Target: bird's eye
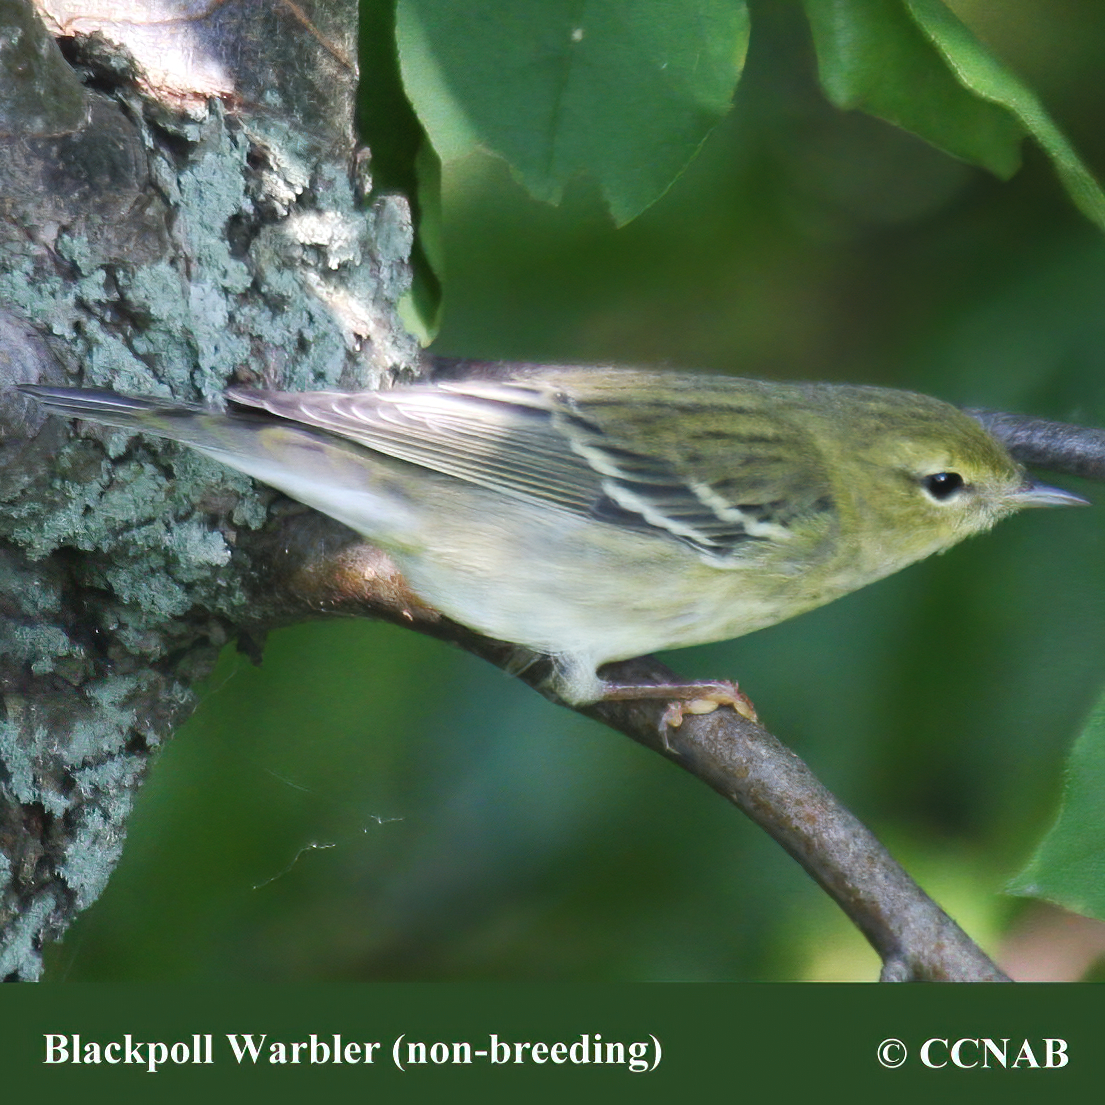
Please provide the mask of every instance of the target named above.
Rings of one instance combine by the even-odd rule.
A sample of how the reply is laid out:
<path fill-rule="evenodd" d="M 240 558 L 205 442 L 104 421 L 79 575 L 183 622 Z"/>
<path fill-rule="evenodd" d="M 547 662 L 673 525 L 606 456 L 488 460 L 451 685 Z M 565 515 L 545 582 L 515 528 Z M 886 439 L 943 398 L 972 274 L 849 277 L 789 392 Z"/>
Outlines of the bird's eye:
<path fill-rule="evenodd" d="M 926 492 L 936 501 L 943 502 L 953 497 L 964 485 L 963 477 L 955 472 L 939 472 L 923 477 L 921 483 Z"/>

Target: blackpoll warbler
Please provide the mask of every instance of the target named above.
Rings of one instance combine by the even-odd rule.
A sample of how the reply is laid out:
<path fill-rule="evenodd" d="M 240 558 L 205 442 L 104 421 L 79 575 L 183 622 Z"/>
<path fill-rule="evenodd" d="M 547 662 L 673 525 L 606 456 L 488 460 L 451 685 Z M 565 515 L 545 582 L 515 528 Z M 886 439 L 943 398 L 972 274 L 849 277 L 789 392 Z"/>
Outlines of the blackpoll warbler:
<path fill-rule="evenodd" d="M 990 527 L 1021 507 L 1083 503 L 1073 494 L 1036 484 L 977 421 L 942 401 L 897 390 L 824 384 L 780 384 L 732 378 L 599 368 L 513 366 L 503 378 L 440 381 L 366 393 L 231 391 L 225 414 L 157 399 L 126 398 L 109 392 L 23 387 L 53 411 L 179 440 L 338 519 L 391 553 L 414 591 L 440 611 L 475 630 L 555 658 L 554 692 L 573 705 L 636 694 L 600 680 L 596 667 L 657 650 L 735 637 L 809 610 Z M 665 689 L 675 698 L 696 698 L 694 686 Z"/>

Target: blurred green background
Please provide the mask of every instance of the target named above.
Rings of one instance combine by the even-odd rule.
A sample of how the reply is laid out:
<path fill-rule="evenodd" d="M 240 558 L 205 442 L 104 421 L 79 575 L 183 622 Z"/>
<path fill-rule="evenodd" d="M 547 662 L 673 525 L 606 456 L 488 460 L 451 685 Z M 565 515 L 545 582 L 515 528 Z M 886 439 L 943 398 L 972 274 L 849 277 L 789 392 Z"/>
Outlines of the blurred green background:
<path fill-rule="evenodd" d="M 229 651 L 205 689 L 201 708 L 159 756 L 137 801 L 123 858 L 106 893 L 49 954 L 49 978 L 183 980 L 447 979 L 702 980 L 875 978 L 876 956 L 780 848 L 702 785 L 627 740 L 546 701 L 474 658 L 388 626 L 343 622 L 302 626 L 270 637 L 261 669 Z M 476 357 L 672 365 L 775 378 L 816 378 L 912 387 L 960 403 L 1100 423 L 1105 414 L 1105 241 L 1067 202 L 1043 158 L 1027 148 L 1025 169 L 1009 184 L 996 181 L 867 116 L 836 112 L 818 92 L 809 37 L 796 3 L 754 5 L 752 48 L 733 112 L 671 191 L 639 220 L 615 232 L 584 180 L 557 210 L 530 201 L 495 159 L 474 157 L 447 170 L 444 189 L 445 321 L 434 351 Z M 1024 905 L 1000 893 L 1054 817 L 1064 755 L 1101 686 L 1104 637 L 1103 510 L 1035 512 L 827 608 L 737 641 L 668 657 L 686 676 L 739 678 L 766 720 L 988 950 L 994 951 Z M 1105 174 L 1105 10 L 1076 0 L 957 3 L 956 8 L 1039 93 L 1099 177 Z M 1056 480 L 1105 503 L 1105 491 Z"/>

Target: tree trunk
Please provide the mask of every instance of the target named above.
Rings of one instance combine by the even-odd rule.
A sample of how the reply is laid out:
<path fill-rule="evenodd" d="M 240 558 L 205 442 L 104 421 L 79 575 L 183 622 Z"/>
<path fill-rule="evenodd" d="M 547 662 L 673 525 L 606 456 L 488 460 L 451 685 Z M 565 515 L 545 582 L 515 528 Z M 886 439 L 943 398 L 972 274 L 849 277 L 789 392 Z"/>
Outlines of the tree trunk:
<path fill-rule="evenodd" d="M 48 418 L 7 388 L 16 383 L 78 384 L 213 401 L 233 382 L 289 389 L 372 386 L 417 368 L 418 347 L 398 321 L 397 304 L 409 286 L 410 214 L 404 198 L 372 194 L 368 153 L 355 143 L 357 0 L 214 4 L 199 13 L 181 1 L 179 20 L 135 0 L 123 21 L 119 3 L 63 6 L 62 0 L 0 0 L 0 604 L 0 978 L 34 979 L 41 973 L 41 948 L 100 894 L 121 852 L 128 812 L 152 751 L 193 708 L 192 683 L 207 672 L 227 639 L 328 607 L 316 563 L 359 547 L 349 530 L 316 517 L 304 528 L 278 497 L 181 447 Z M 387 563 L 375 554 L 379 580 L 391 580 Z"/>

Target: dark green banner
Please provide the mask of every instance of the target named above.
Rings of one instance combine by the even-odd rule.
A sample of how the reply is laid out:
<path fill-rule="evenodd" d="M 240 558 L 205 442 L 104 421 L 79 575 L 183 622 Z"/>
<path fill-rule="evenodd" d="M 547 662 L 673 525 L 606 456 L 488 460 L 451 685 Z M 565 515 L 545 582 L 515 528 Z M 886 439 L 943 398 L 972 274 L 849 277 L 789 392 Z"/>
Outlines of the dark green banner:
<path fill-rule="evenodd" d="M 363 1100 L 438 1102 L 477 1093 L 481 1101 L 672 1102 L 684 1093 L 722 1093 L 733 1097 L 769 1086 L 777 1101 L 831 1086 L 864 1100 L 967 1102 L 1070 1101 L 1105 1084 L 1105 992 L 1096 986 L 950 986 L 655 984 L 623 985 L 531 984 L 382 984 L 378 985 L 228 988 L 17 984 L 0 990 L 0 1063 L 7 1095 L 26 1089 L 51 1100 L 109 1092 L 113 1101 L 231 1100 L 253 1091 L 272 1097 L 353 1092 Z"/>

